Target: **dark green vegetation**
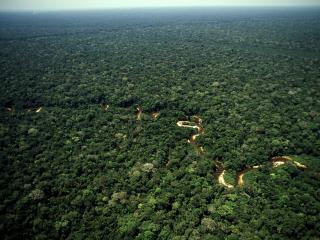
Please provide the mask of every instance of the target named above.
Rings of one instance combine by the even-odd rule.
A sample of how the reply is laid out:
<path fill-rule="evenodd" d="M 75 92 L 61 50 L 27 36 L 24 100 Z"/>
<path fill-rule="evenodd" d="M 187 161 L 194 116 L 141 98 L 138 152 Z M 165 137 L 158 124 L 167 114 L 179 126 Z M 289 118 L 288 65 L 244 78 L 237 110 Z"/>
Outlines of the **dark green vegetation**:
<path fill-rule="evenodd" d="M 205 10 L 193 10 L 141 11 L 28 14 L 0 14 L 0 96 L 1 102 L 0 149 L 1 166 L 0 187 L 0 235 L 6 239 L 320 239 L 320 162 L 320 10 L 271 9 Z M 296 160 L 310 167 L 310 171 L 302 171 L 289 164 L 273 169 L 267 167 L 248 174 L 246 185 L 229 190 L 219 185 L 214 177 L 215 169 L 213 160 L 218 159 L 227 170 L 226 180 L 233 181 L 235 173 L 249 166 L 263 164 L 278 155 L 297 155 Z M 204 146 L 206 153 L 202 156 L 186 141 L 195 130 L 176 127 L 177 120 L 186 120 L 197 114 L 203 119 L 204 132 L 196 141 Z M 143 113 L 141 121 L 136 120 L 135 107 L 142 106 Z M 150 117 L 153 111 L 161 112 L 156 121 Z M 107 112 L 101 109 L 100 104 L 110 104 Z M 37 113 L 33 110 L 41 106 L 43 110 Z M 15 108 L 11 112 L 5 108 Z"/>

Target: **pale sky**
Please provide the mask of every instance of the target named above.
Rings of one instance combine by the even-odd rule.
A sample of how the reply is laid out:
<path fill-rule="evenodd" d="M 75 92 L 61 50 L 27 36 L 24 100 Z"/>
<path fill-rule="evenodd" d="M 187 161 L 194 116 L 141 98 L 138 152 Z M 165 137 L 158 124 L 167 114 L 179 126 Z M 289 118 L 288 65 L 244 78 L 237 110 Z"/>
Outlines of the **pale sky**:
<path fill-rule="evenodd" d="M 119 8 L 148 7 L 182 6 L 310 6 L 315 5 L 320 6 L 320 0 L 0 0 L 0 10 L 50 10 L 73 9 L 96 9 Z"/>

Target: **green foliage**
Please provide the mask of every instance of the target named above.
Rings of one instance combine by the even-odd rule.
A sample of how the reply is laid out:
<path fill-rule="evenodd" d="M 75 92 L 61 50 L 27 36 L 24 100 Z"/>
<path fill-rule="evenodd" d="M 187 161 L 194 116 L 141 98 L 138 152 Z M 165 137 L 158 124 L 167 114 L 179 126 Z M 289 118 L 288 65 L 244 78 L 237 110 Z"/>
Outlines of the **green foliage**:
<path fill-rule="evenodd" d="M 320 157 L 320 87 L 319 83 L 320 25 L 319 10 L 258 10 L 185 9 L 181 10 L 161 10 L 113 12 L 45 13 L 30 15 L 26 13 L 0 13 L 0 70 L 1 74 L 0 97 L 1 104 L 0 115 L 0 236 L 4 239 L 209 239 L 319 239 L 320 219 L 319 181 Z M 237 172 L 251 166 L 263 164 L 280 155 L 292 155 L 294 160 L 310 168 L 303 170 L 289 164 L 273 169 L 269 166 L 246 173 L 244 186 L 226 189 L 217 184 L 214 160 L 219 160 L 227 170 L 225 176 L 226 181 L 233 184 Z M 195 141 L 204 148 L 204 154 L 198 153 L 194 145 L 186 142 L 196 130 L 176 127 L 179 120 L 194 121 L 194 115 L 201 116 L 204 131 Z M 142 109 L 141 121 L 136 119 L 136 109 L 139 105 Z M 160 113 L 156 119 L 151 116 L 154 112 Z"/>

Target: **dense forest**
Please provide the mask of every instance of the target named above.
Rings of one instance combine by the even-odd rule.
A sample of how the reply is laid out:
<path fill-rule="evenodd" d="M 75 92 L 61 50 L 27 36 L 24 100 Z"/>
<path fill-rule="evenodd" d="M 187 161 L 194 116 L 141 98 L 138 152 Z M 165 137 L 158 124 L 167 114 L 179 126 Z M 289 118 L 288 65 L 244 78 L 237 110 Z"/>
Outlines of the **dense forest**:
<path fill-rule="evenodd" d="M 320 239 L 320 9 L 255 9 L 166 9 L 31 13 L 0 13 L 0 168 L 0 235 L 2 239 L 204 239 Z"/>

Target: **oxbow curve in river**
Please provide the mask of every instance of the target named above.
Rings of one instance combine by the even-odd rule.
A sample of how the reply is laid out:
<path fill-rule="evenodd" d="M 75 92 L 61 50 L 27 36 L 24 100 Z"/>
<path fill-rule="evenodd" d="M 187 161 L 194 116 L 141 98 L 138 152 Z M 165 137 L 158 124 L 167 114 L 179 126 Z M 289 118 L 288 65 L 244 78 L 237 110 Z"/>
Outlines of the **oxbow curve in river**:
<path fill-rule="evenodd" d="M 196 138 L 204 133 L 204 129 L 202 125 L 202 119 L 197 116 L 192 116 L 193 121 L 178 121 L 177 124 L 178 127 L 195 129 L 197 133 L 190 135 L 192 136 L 188 139 L 188 143 L 195 145 L 198 153 L 203 154 L 205 153 L 204 147 L 196 143 Z M 277 156 L 272 158 L 268 164 L 271 162 L 271 167 L 274 168 L 278 167 L 288 162 L 292 163 L 295 166 L 300 169 L 304 170 L 308 169 L 308 167 L 294 160 L 288 156 Z M 219 184 L 229 189 L 235 188 L 235 186 L 226 182 L 225 178 L 226 171 L 224 168 L 222 163 L 216 160 L 214 161 L 217 171 L 217 180 Z M 256 165 L 254 166 L 248 167 L 238 173 L 236 177 L 236 185 L 240 186 L 244 185 L 244 178 L 245 174 L 251 171 L 259 169 L 265 165 Z M 141 122 L 142 109 L 140 106 L 136 106 L 136 119 Z M 32 110 L 37 113 L 41 112 L 44 108 L 41 106 L 34 109 L 27 109 L 28 112 L 31 112 Z M 157 119 L 160 113 L 158 112 L 153 112 L 151 115 L 153 119 Z M 104 104 L 100 104 L 101 108 L 105 111 L 111 106 Z M 10 112 L 14 112 L 15 110 L 14 106 L 10 106 L 5 109 Z"/>
<path fill-rule="evenodd" d="M 193 116 L 194 122 L 186 121 L 178 121 L 176 126 L 180 127 L 196 129 L 198 133 L 191 135 L 190 139 L 188 139 L 188 143 L 196 145 L 199 152 L 204 154 L 204 148 L 201 146 L 196 144 L 196 138 L 200 135 L 204 133 L 204 129 L 202 125 L 202 119 L 197 116 Z M 308 167 L 298 162 L 287 156 L 276 156 L 271 159 L 271 164 L 272 168 L 275 168 L 289 162 L 296 166 L 298 168 L 304 170 Z M 226 172 L 221 162 L 215 160 L 214 162 L 217 168 L 217 179 L 219 184 L 229 189 L 236 187 L 234 185 L 227 183 L 224 177 Z M 265 165 L 255 165 L 247 168 L 239 172 L 236 177 L 236 185 L 240 186 L 244 185 L 244 178 L 245 174 L 253 170 L 261 169 Z"/>

